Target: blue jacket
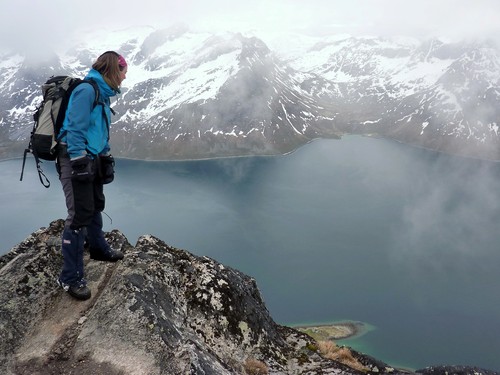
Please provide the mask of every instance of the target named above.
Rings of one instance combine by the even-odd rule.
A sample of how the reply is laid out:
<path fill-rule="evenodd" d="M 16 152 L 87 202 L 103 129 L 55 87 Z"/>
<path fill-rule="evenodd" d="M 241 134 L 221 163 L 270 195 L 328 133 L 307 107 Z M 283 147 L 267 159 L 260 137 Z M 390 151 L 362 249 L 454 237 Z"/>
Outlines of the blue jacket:
<path fill-rule="evenodd" d="M 71 95 L 62 128 L 60 134 L 62 142 L 67 144 L 68 153 L 71 159 L 83 156 L 87 154 L 96 155 L 109 153 L 110 149 L 109 142 L 109 135 L 108 131 L 111 120 L 110 97 L 114 96 L 119 92 L 111 88 L 104 80 L 102 76 L 98 71 L 91 69 L 85 79 L 90 79 L 94 80 L 99 88 L 99 102 L 94 109 L 92 107 L 96 96 L 92 84 L 81 84 L 77 86 Z"/>

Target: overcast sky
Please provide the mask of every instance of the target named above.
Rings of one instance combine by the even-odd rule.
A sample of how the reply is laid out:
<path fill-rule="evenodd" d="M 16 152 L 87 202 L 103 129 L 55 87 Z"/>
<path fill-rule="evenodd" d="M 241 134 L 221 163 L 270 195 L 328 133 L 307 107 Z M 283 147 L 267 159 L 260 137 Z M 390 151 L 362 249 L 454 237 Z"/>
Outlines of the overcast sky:
<path fill-rule="evenodd" d="M 0 26 L 1 46 L 17 46 L 23 49 L 43 48 L 52 40 L 54 45 L 62 44 L 76 31 L 86 27 L 97 28 L 121 28 L 138 25 L 150 25 L 156 27 L 166 27 L 175 23 L 185 23 L 193 29 L 243 31 L 251 30 L 260 34 L 291 31 L 306 33 L 310 35 L 332 35 L 342 33 L 354 35 L 400 35 L 424 37 L 436 36 L 454 39 L 485 37 L 500 40 L 500 0 L 260 0 L 120 0 L 18 0 L 12 1 L 0 0 Z"/>

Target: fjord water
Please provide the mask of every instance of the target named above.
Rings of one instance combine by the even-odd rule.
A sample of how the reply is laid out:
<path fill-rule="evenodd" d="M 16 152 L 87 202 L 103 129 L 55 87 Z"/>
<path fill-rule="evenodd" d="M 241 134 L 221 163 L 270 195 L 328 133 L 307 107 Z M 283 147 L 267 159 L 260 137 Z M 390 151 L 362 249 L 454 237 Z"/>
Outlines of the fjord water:
<path fill-rule="evenodd" d="M 462 364 L 500 370 L 500 304 L 498 291 L 500 286 L 500 164 L 440 154 L 384 140 L 350 136 L 338 140 L 317 140 L 289 155 L 276 157 L 254 157 L 182 162 L 154 162 L 118 160 L 116 181 L 107 186 L 107 213 L 113 220 L 104 217 L 105 230 L 120 229 L 133 245 L 140 234 L 153 234 L 171 245 L 214 258 L 255 278 L 271 314 L 278 323 L 289 325 L 351 320 L 365 322 L 372 328 L 362 336 L 341 342 L 396 366 L 415 368 L 439 364 Z M 19 182 L 20 159 L 1 162 L 0 197 L 2 206 L 0 240 L 2 254 L 39 227 L 65 215 L 62 192 L 51 164 L 44 165 L 53 187 L 42 188 L 29 159 L 24 182 Z"/>

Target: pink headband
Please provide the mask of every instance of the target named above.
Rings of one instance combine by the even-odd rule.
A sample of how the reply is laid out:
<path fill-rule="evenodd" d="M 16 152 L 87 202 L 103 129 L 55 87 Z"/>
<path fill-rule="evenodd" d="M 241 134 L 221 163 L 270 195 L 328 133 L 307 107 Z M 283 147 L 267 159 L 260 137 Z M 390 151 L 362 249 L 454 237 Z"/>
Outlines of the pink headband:
<path fill-rule="evenodd" d="M 127 67 L 127 62 L 125 60 L 123 56 L 119 55 L 118 59 L 119 65 L 119 66 L 123 68 Z"/>

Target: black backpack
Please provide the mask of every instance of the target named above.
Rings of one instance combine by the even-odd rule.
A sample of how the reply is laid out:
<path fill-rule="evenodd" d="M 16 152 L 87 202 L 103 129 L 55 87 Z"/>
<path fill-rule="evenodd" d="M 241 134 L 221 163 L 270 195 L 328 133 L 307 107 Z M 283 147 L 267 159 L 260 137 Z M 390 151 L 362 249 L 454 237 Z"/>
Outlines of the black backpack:
<path fill-rule="evenodd" d="M 84 82 L 90 83 L 94 88 L 96 95 L 93 108 L 98 104 L 99 96 L 99 90 L 96 83 L 91 80 L 84 80 L 69 76 L 55 76 L 46 81 L 42 86 L 42 92 L 43 98 L 42 102 L 33 115 L 34 120 L 34 124 L 28 147 L 24 152 L 21 175 L 20 179 L 22 182 L 27 153 L 32 153 L 35 159 L 40 182 L 47 188 L 50 186 L 50 182 L 43 172 L 41 165 L 41 160 L 53 161 L 57 158 L 58 135 L 62 127 L 69 99 L 74 89 L 80 84 Z"/>

